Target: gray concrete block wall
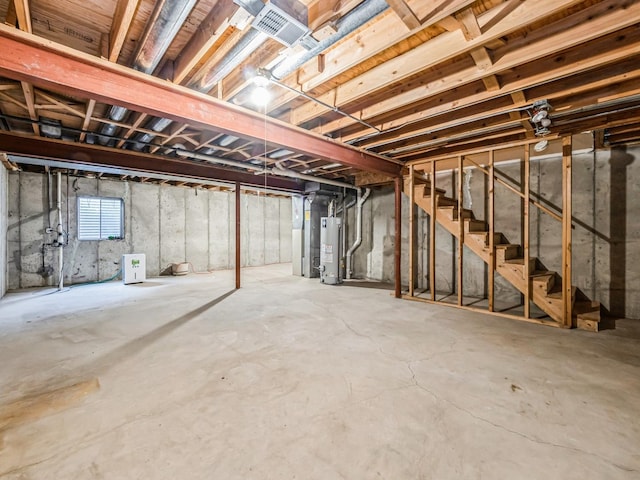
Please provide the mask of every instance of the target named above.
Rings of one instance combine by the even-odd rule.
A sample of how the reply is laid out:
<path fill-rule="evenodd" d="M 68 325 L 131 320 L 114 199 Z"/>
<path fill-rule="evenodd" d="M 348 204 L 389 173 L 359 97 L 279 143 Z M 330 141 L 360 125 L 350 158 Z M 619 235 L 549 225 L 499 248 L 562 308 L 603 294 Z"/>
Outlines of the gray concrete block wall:
<path fill-rule="evenodd" d="M 65 284 L 74 284 L 108 279 L 118 272 L 122 253 L 146 253 L 147 276 L 157 276 L 173 263 L 190 262 L 196 271 L 232 268 L 235 260 L 235 193 L 134 182 L 69 177 L 69 203 L 67 197 L 66 175 L 62 177 L 63 221 L 66 227 L 66 210 L 68 204 L 70 221 L 68 226 L 69 244 L 64 248 Z M 6 280 L 8 289 L 57 285 L 57 249 L 41 247 L 54 239 L 44 233 L 49 221 L 54 228 L 57 224 L 55 175 L 52 184 L 52 211 L 50 222 L 47 215 L 47 175 L 22 172 L 6 175 L 7 187 L 4 191 L 8 197 L 7 218 L 8 229 L 2 240 L 7 242 L 8 258 L 3 264 L 7 266 L 8 272 Z M 291 202 L 288 198 L 241 195 L 243 244 L 248 251 L 243 251 L 243 265 L 262 265 L 266 261 L 270 263 L 287 262 L 291 260 Z M 77 198 L 80 194 L 122 198 L 124 202 L 125 236 L 123 240 L 81 241 L 77 240 Z"/>
<path fill-rule="evenodd" d="M 594 300 L 600 301 L 605 308 L 615 315 L 640 319 L 640 181 L 640 147 L 622 147 L 573 155 L 573 283 Z M 364 207 L 363 242 L 354 257 L 355 276 L 393 282 L 393 247 L 395 240 L 393 225 L 394 197 L 392 187 L 376 188 Z M 530 255 L 538 258 L 547 269 L 561 271 L 561 223 L 532 206 L 530 222 Z M 562 158 L 558 154 L 531 161 L 531 195 L 551 210 L 562 205 Z M 510 243 L 521 243 L 520 199 L 504 186 L 495 185 L 496 231 L 501 231 Z M 436 230 L 436 287 L 440 292 L 455 291 L 456 240 L 439 225 Z M 427 215 L 418 208 L 415 214 L 417 238 L 416 287 L 428 288 L 429 228 Z M 483 296 L 486 291 L 486 264 L 465 248 L 464 291 L 467 296 Z M 484 199 L 486 188 L 483 174 L 475 170 L 470 181 L 473 211 L 477 218 L 486 220 Z M 496 274 L 496 294 L 503 302 L 519 301 L 519 292 Z M 502 163 L 498 169 L 517 186 L 520 182 L 521 170 L 518 163 Z M 449 173 L 437 176 L 437 186 L 446 190 L 448 196 L 454 197 L 455 178 Z M 403 226 L 402 251 L 408 251 L 407 229 L 408 225 L 407 196 L 403 195 Z M 355 237 L 355 209 L 349 209 L 347 233 L 349 246 Z M 407 285 L 408 259 L 404 253 L 402 280 Z"/>

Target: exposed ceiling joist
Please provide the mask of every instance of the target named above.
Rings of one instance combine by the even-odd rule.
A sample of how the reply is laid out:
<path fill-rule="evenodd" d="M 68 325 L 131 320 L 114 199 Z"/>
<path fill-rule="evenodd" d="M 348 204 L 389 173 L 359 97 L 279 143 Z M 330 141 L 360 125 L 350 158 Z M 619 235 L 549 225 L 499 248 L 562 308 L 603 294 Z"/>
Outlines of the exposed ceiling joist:
<path fill-rule="evenodd" d="M 119 105 L 153 115 L 191 124 L 206 129 L 212 129 L 257 140 L 262 140 L 308 154 L 361 169 L 394 175 L 398 175 L 401 169 L 399 165 L 383 157 L 368 153 L 281 122 L 268 119 L 257 113 L 236 107 L 199 93 L 161 81 L 155 78 L 20 32 L 0 24 L 0 50 L 8 53 L 0 58 L 0 74 L 15 79 L 32 82 L 40 87 L 67 94 L 94 99 L 103 103 Z"/>
<path fill-rule="evenodd" d="M 121 51 L 126 39 L 127 32 L 128 32 L 139 4 L 141 0 L 118 0 L 116 7 L 115 14 L 109 37 L 109 46 L 108 59 L 113 62 L 117 62 Z"/>

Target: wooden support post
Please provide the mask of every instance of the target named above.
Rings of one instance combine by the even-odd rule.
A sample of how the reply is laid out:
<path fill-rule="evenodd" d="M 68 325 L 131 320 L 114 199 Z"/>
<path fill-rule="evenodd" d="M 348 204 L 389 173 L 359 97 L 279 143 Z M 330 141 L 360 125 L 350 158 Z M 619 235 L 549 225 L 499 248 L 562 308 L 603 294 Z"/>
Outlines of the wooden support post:
<path fill-rule="evenodd" d="M 431 163 L 430 188 L 431 215 L 430 216 L 430 232 L 429 263 L 429 270 L 430 292 L 431 300 L 435 302 L 436 286 L 436 282 L 435 278 L 436 270 L 436 223 L 437 209 L 436 186 L 436 162 L 434 159 Z"/>
<path fill-rule="evenodd" d="M 531 288 L 531 275 L 529 263 L 530 257 L 530 167 L 530 145 L 525 143 L 524 150 L 523 186 L 524 190 L 523 221 L 523 255 L 524 259 L 523 274 L 525 282 L 524 307 L 524 315 L 526 319 L 530 318 Z"/>
<path fill-rule="evenodd" d="M 402 196 L 401 197 L 402 189 L 402 176 L 395 176 L 395 244 L 394 255 L 395 277 L 395 298 L 401 298 L 401 232 Z"/>
<path fill-rule="evenodd" d="M 409 168 L 409 175 L 410 179 L 409 184 L 409 256 L 409 276 L 408 295 L 412 297 L 414 294 L 415 285 L 414 278 L 415 277 L 414 270 L 415 241 L 414 240 L 415 235 L 414 206 L 415 199 L 414 184 L 414 176 L 415 172 L 413 164 Z"/>
<path fill-rule="evenodd" d="M 495 258 L 495 243 L 494 239 L 495 227 L 495 205 L 494 207 L 495 192 L 494 188 L 495 184 L 494 155 L 494 150 L 489 150 L 489 156 L 488 197 L 488 214 L 489 248 L 488 279 L 488 308 L 490 312 L 493 312 L 495 308 L 494 298 L 495 294 L 495 271 L 496 267 Z"/>
<path fill-rule="evenodd" d="M 457 187 L 458 193 L 458 235 L 457 276 L 458 297 L 457 301 L 459 306 L 463 306 L 463 258 L 464 236 L 464 223 L 463 212 L 464 208 L 463 187 L 463 157 L 458 155 L 458 183 Z"/>
<path fill-rule="evenodd" d="M 563 326 L 567 328 L 572 327 L 572 237 L 572 232 L 571 228 L 572 222 L 572 137 L 569 135 L 562 138 L 563 151 L 562 170 L 562 196 L 563 200 L 562 221 L 562 274 Z"/>
<path fill-rule="evenodd" d="M 241 186 L 240 182 L 236 182 L 235 185 L 235 288 L 238 289 L 241 287 L 241 277 L 240 273 L 241 269 L 241 239 L 240 235 L 241 229 L 241 223 L 240 186 Z"/>

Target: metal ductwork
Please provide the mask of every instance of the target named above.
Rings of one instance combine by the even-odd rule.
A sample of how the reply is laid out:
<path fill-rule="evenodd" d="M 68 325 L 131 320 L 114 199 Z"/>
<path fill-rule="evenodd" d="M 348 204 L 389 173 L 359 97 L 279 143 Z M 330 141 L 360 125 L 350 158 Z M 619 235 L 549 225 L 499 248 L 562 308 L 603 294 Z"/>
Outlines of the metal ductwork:
<path fill-rule="evenodd" d="M 308 25 L 308 15 L 307 8 L 302 4 L 295 0 L 271 0 L 267 2 L 256 16 L 252 24 L 253 28 L 265 34 L 281 43 L 287 47 L 294 47 L 299 41 L 310 33 Z"/>
<path fill-rule="evenodd" d="M 149 74 L 153 72 L 159 63 L 196 3 L 196 0 L 162 0 L 157 2 L 154 10 L 150 18 L 135 55 L 132 67 L 136 70 Z M 97 138 L 102 145 L 113 144 L 111 137 L 116 133 L 118 126 L 111 124 L 105 124 L 101 130 L 101 135 Z M 112 105 L 109 112 L 109 119 L 118 122 L 122 121 L 128 112 L 127 108 Z"/>
<path fill-rule="evenodd" d="M 308 50 L 300 56 L 294 56 L 284 60 L 271 71 L 271 75 L 279 81 L 313 58 L 371 20 L 384 11 L 389 7 L 385 0 L 367 0 L 340 19 L 336 25 L 337 31 L 333 34 L 321 41 L 312 49 Z"/>
<path fill-rule="evenodd" d="M 271 0 L 264 4 L 259 0 L 234 0 L 235 3 L 255 17 L 250 28 L 222 59 L 210 68 L 201 70 L 187 85 L 190 89 L 205 93 L 209 91 L 219 82 L 253 53 L 270 37 L 289 47 L 293 46 L 301 39 L 309 34 L 309 29 L 307 25 L 307 8 L 297 0 Z M 141 150 L 156 137 L 152 133 L 137 134 L 131 148 L 135 150 Z M 155 118 L 146 125 L 147 129 L 157 132 L 161 132 L 171 124 L 170 120 Z"/>

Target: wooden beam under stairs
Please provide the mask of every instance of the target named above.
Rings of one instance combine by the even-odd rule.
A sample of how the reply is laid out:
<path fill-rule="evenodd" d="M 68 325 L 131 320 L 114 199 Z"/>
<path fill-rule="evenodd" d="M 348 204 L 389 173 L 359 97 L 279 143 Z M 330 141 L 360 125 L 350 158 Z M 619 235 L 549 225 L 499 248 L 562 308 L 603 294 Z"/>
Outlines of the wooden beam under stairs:
<path fill-rule="evenodd" d="M 494 231 L 493 238 L 495 261 L 495 271 L 514 286 L 519 291 L 530 298 L 536 305 L 560 326 L 566 326 L 569 322 L 563 322 L 564 307 L 562 293 L 562 280 L 558 273 L 546 270 L 535 257 L 530 258 L 528 268 L 525 268 L 524 250 L 521 245 L 510 244 L 502 233 Z M 464 208 L 459 216 L 458 200 L 447 197 L 443 189 L 435 189 L 437 214 L 436 221 L 457 239 L 462 231 L 464 245 L 477 255 L 488 265 L 491 261 L 491 252 L 489 248 L 489 227 L 486 222 L 476 219 L 472 211 Z M 574 306 L 574 319 L 573 324 L 582 329 L 597 331 L 604 325 L 600 316 L 600 304 L 588 299 L 573 286 L 571 302 Z M 430 181 L 424 175 L 416 174 L 414 178 L 414 202 L 431 216 L 432 205 Z M 405 176 L 405 192 L 410 188 L 409 178 Z M 460 216 L 464 224 L 461 230 L 459 222 Z M 529 272 L 528 279 L 524 276 Z"/>

